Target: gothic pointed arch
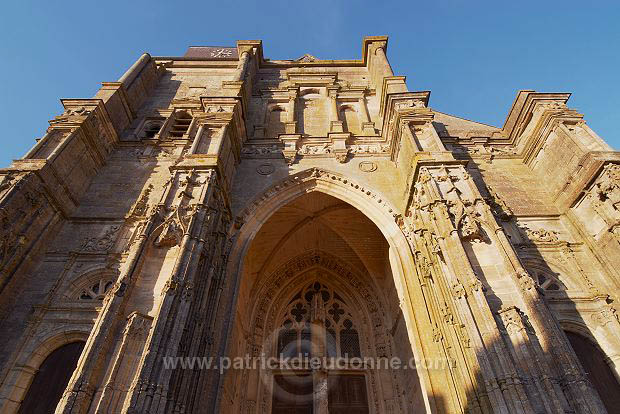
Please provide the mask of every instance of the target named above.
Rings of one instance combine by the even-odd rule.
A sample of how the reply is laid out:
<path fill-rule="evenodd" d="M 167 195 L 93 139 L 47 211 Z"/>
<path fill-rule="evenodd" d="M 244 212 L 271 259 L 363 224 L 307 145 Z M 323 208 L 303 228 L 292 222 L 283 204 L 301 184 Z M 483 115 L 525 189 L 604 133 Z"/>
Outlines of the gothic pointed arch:
<path fill-rule="evenodd" d="M 426 312 L 421 311 L 425 306 L 413 306 L 413 302 L 423 304 L 425 300 L 419 286 L 413 282 L 417 277 L 412 254 L 405 235 L 399 225 L 400 212 L 393 207 L 388 198 L 367 184 L 359 183 L 341 174 L 318 168 L 310 168 L 290 176 L 266 188 L 243 208 L 236 218 L 237 232 L 230 251 L 230 257 L 227 272 L 236 277 L 235 284 L 241 283 L 246 267 L 244 261 L 253 240 L 262 227 L 277 210 L 303 195 L 315 192 L 322 193 L 343 201 L 356 209 L 376 226 L 385 239 L 389 249 L 389 263 L 402 315 L 399 319 L 406 328 L 405 336 L 411 343 L 411 349 L 418 360 L 430 357 L 429 348 L 422 348 L 421 339 L 424 331 L 432 329 Z M 420 377 L 420 399 L 428 411 L 435 403 L 431 376 L 438 373 L 421 366 L 417 373 Z M 260 348 L 256 347 L 249 352 L 258 352 Z M 243 404 L 256 404 L 256 402 L 247 401 Z M 234 313 L 232 307 L 229 312 Z"/>

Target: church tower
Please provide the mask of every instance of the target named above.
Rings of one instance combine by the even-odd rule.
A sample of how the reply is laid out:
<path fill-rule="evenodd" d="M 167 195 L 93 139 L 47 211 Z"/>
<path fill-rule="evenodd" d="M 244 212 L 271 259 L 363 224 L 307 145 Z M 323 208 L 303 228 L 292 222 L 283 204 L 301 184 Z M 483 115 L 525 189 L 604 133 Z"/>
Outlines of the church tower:
<path fill-rule="evenodd" d="M 92 99 L 63 99 L 64 112 L 52 119 L 46 133 L 23 158 L 0 170 L 0 350 L 0 411 L 4 413 L 349 413 L 612 413 L 620 406 L 620 324 L 617 310 L 620 288 L 620 155 L 589 128 L 582 115 L 567 105 L 570 94 L 519 91 L 502 127 L 494 127 L 433 110 L 428 91 L 408 91 L 404 76 L 394 74 L 386 56 L 388 39 L 380 36 L 363 39 L 361 59 L 326 61 L 308 54 L 294 60 L 265 59 L 261 41 L 238 41 L 236 47 L 191 46 L 183 57 L 141 56 L 117 82 L 105 82 Z"/>

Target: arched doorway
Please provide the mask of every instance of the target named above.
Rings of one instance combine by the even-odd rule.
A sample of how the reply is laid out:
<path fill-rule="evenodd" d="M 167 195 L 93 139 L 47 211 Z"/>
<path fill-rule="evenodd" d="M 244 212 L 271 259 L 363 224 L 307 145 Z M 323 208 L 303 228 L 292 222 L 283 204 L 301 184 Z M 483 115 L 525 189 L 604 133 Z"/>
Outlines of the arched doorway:
<path fill-rule="evenodd" d="M 21 404 L 18 413 L 29 414 L 42 414 L 53 413 L 63 393 L 76 366 L 81 353 L 84 347 L 85 343 L 81 341 L 67 343 L 53 351 L 43 362 L 36 373 L 24 399 Z"/>
<path fill-rule="evenodd" d="M 620 408 L 620 384 L 605 360 L 605 356 L 598 346 L 588 339 L 579 334 L 569 331 L 565 331 L 570 343 L 582 365 L 589 379 L 599 394 L 606 408 L 610 413 L 615 412 Z"/>
<path fill-rule="evenodd" d="M 245 350 L 254 357 L 262 355 L 277 358 L 274 368 L 229 372 L 225 382 L 228 395 L 234 395 L 227 407 L 223 400 L 222 412 L 311 412 L 319 405 L 336 413 L 400 412 L 425 411 L 424 393 L 416 370 L 393 369 L 385 364 L 377 369 L 368 365 L 368 361 L 388 361 L 393 358 L 407 365 L 413 360 L 413 352 L 391 266 L 389 244 L 377 226 L 360 211 L 342 200 L 319 191 L 313 191 L 302 194 L 277 210 L 259 227 L 244 256 L 231 344 L 231 356 L 242 356 Z M 343 366 L 283 366 L 281 357 L 346 357 Z M 352 358 L 357 358 L 366 363 L 353 367 Z"/>

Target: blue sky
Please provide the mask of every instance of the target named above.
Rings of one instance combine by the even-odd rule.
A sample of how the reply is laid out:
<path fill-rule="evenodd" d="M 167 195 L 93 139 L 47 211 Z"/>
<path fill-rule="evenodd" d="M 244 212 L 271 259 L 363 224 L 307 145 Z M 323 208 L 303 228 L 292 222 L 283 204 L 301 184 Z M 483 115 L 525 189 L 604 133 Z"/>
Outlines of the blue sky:
<path fill-rule="evenodd" d="M 46 130 L 48 120 L 61 112 L 59 98 L 90 98 L 104 81 L 115 81 L 145 50 L 154 55 L 182 55 L 188 45 L 234 45 L 237 39 L 262 39 L 266 58 L 289 59 L 308 53 L 324 59 L 360 58 L 362 37 L 366 35 L 390 35 L 388 56 L 397 75 L 406 75 L 410 90 L 432 90 L 430 105 L 436 110 L 501 127 L 518 89 L 574 93 L 568 105 L 584 113 L 590 126 L 615 148 L 620 148 L 620 134 L 615 126 L 620 114 L 620 2 L 521 1 L 517 2 L 433 1 L 372 2 L 335 0 L 238 2 L 230 0 L 214 2 L 166 1 L 35 2 L 23 1 L 4 2 L 0 24 L 1 78 L 0 111 L 3 132 L 0 136 L 0 166 L 7 166 L 11 160 L 22 156 Z"/>

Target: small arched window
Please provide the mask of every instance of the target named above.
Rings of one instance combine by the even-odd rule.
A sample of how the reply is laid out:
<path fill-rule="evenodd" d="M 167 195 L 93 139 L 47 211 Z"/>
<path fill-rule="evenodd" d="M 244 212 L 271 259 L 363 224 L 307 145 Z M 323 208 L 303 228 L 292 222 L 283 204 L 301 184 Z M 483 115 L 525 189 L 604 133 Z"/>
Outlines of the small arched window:
<path fill-rule="evenodd" d="M 113 285 L 114 281 L 110 279 L 101 279 L 93 284 L 81 290 L 79 295 L 78 300 L 103 300 L 106 294 Z"/>

